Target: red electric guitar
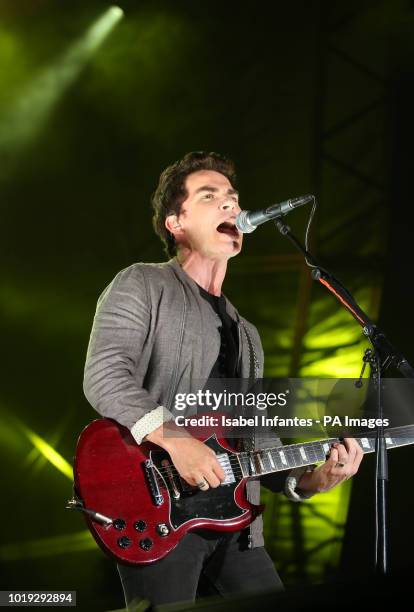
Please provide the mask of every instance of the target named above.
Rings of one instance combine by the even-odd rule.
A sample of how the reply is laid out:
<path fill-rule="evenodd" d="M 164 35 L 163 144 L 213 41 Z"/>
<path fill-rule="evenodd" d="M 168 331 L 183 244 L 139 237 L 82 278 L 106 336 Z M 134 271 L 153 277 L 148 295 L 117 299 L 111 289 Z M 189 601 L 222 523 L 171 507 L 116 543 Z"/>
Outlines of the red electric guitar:
<path fill-rule="evenodd" d="M 127 428 L 110 419 L 105 418 L 94 421 L 83 430 L 78 441 L 74 467 L 74 496 L 68 503 L 68 508 L 82 511 L 95 540 L 106 553 L 120 561 L 132 564 L 147 564 L 162 558 L 172 550 L 186 533 L 197 528 L 206 528 L 218 531 L 236 531 L 248 526 L 265 506 L 254 506 L 247 500 L 245 490 L 247 480 L 269 474 L 324 461 L 332 443 L 339 440 L 333 438 L 249 452 L 235 452 L 220 435 L 217 430 L 204 438 L 205 443 L 214 450 L 227 478 L 219 487 L 201 491 L 182 480 L 164 449 L 150 443 L 137 444 Z M 414 443 L 414 426 L 387 430 L 386 444 L 388 449 Z M 370 436 L 356 439 L 365 453 L 375 452 L 375 439 Z"/>

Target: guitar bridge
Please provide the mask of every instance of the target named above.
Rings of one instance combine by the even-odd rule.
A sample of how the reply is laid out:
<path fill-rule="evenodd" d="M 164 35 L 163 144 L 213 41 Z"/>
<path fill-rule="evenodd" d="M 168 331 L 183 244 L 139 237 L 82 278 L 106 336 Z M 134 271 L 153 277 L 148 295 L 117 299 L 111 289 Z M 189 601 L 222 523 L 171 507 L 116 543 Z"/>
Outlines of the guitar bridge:
<path fill-rule="evenodd" d="M 176 500 L 180 499 L 180 492 L 175 481 L 173 470 L 173 466 L 169 461 L 168 459 L 164 459 L 161 463 L 161 464 L 165 469 L 168 480 L 170 484 L 172 493 L 172 497 Z"/>
<path fill-rule="evenodd" d="M 164 498 L 160 491 L 156 475 L 156 472 L 154 468 L 154 464 L 151 459 L 147 459 L 144 463 L 144 469 L 146 477 L 150 490 L 154 502 L 158 507 L 164 503 Z"/>

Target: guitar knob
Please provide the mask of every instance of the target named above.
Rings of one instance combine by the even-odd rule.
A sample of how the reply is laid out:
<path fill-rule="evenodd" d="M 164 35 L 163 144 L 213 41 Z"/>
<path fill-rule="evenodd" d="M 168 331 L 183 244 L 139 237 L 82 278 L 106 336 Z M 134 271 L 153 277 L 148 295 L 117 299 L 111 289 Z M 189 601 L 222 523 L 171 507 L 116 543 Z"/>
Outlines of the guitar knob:
<path fill-rule="evenodd" d="M 146 551 L 150 550 L 153 544 L 153 542 L 150 538 L 146 538 L 141 540 L 140 540 L 139 544 L 142 549 Z"/>
<path fill-rule="evenodd" d="M 118 530 L 122 530 L 125 529 L 126 525 L 126 523 L 123 519 L 119 518 L 118 518 L 113 521 L 113 527 Z"/>
<path fill-rule="evenodd" d="M 145 521 L 143 520 L 139 520 L 134 523 L 134 529 L 140 532 L 143 532 L 147 527 L 147 525 Z"/>
<path fill-rule="evenodd" d="M 129 537 L 125 536 L 123 536 L 119 538 L 117 542 L 120 547 L 126 549 L 124 548 L 128 548 L 131 545 L 132 541 Z"/>
<path fill-rule="evenodd" d="M 169 534 L 170 530 L 168 526 L 164 523 L 159 523 L 156 528 L 157 532 L 160 536 L 165 537 Z"/>

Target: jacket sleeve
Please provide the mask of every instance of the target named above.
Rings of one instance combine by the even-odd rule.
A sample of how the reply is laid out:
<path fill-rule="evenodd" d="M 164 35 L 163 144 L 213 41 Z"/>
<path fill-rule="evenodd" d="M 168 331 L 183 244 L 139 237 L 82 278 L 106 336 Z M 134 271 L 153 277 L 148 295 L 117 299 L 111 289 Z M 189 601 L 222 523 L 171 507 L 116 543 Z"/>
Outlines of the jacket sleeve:
<path fill-rule="evenodd" d="M 135 265 L 121 271 L 99 297 L 87 352 L 83 385 L 85 396 L 96 411 L 103 416 L 112 418 L 128 428 L 139 444 L 146 434 L 155 429 L 164 422 L 174 417 L 167 409 L 159 405 L 137 381 L 135 375 L 142 351 L 150 330 L 151 306 L 143 272 Z"/>

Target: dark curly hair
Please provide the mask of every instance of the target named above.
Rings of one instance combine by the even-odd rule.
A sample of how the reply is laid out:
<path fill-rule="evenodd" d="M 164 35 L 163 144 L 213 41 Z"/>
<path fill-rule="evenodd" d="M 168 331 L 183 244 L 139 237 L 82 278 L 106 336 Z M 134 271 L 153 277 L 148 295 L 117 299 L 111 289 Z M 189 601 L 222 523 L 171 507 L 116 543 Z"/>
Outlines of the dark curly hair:
<path fill-rule="evenodd" d="M 236 179 L 235 166 L 233 161 L 215 152 L 208 152 L 199 151 L 188 153 L 181 159 L 169 166 L 161 173 L 157 189 L 152 195 L 151 202 L 154 212 L 152 222 L 155 231 L 165 245 L 165 253 L 172 258 L 177 252 L 175 239 L 165 226 L 165 218 L 172 214 L 179 215 L 182 204 L 188 196 L 185 186 L 186 177 L 191 173 L 202 170 L 212 170 L 220 173 L 228 178 L 233 188 L 236 188 Z"/>

